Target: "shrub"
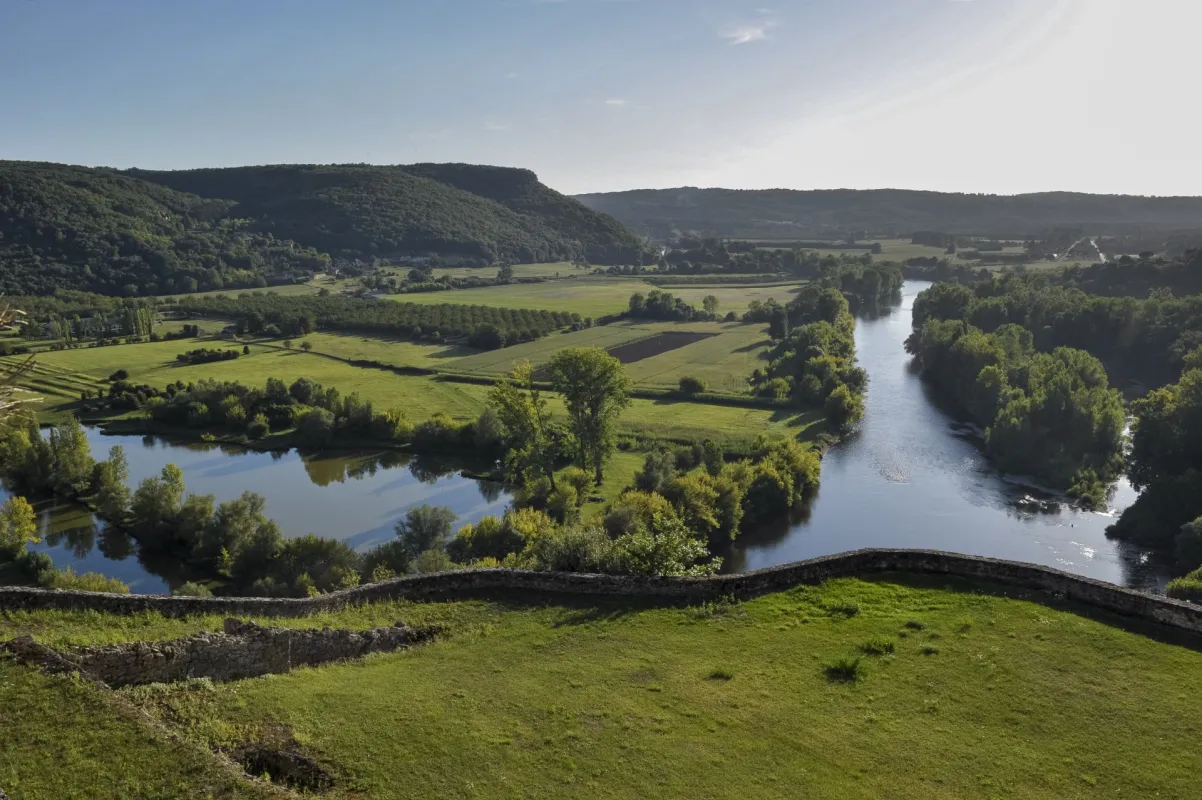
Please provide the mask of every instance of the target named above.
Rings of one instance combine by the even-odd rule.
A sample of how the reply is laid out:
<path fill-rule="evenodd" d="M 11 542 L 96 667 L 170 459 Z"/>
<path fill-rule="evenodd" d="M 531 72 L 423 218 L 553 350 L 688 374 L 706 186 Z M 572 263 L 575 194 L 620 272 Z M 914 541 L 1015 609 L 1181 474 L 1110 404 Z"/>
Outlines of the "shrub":
<path fill-rule="evenodd" d="M 708 383 L 702 379 L 690 376 L 682 376 L 679 381 L 679 389 L 681 393 L 688 395 L 696 394 L 708 391 Z"/>
<path fill-rule="evenodd" d="M 1192 521 L 1183 525 L 1174 540 L 1174 553 L 1178 566 L 1184 569 L 1192 570 L 1202 565 L 1202 517 L 1198 517 Z"/>
<path fill-rule="evenodd" d="M 494 350 L 506 346 L 506 337 L 496 325 L 489 323 L 483 323 L 475 328 L 468 340 L 469 345 L 484 350 Z"/>
<path fill-rule="evenodd" d="M 248 437 L 252 439 L 258 439 L 267 435 L 270 431 L 270 425 L 266 417 L 262 414 L 258 414 L 247 425 L 246 430 Z"/>
<path fill-rule="evenodd" d="M 40 581 L 46 588 L 124 594 L 130 594 L 130 588 L 122 581 L 93 572 L 77 574 L 69 567 L 63 570 L 42 573 Z"/>
<path fill-rule="evenodd" d="M 829 680 L 840 682 L 855 682 L 864 676 L 864 670 L 861 661 L 861 656 L 845 655 L 825 664 L 824 671 Z"/>
<path fill-rule="evenodd" d="M 564 469 L 559 478 L 561 482 L 573 488 L 577 495 L 577 505 L 582 505 L 595 485 L 594 475 L 589 471 L 576 466 L 572 466 Z"/>
<path fill-rule="evenodd" d="M 335 416 L 324 408 L 312 408 L 300 415 L 296 426 L 297 432 L 306 445 L 313 447 L 320 447 L 329 444 L 335 430 Z"/>
<path fill-rule="evenodd" d="M 725 455 L 722 446 L 707 438 L 702 445 L 704 454 L 703 460 L 708 474 L 715 477 L 721 473 L 724 466 L 724 461 Z"/>
<path fill-rule="evenodd" d="M 530 566 L 540 570 L 563 572 L 611 573 L 616 571 L 615 544 L 603 529 L 593 526 L 572 526 L 556 530 L 531 542 L 524 554 Z"/>
<path fill-rule="evenodd" d="M 474 525 L 464 525 L 446 547 L 451 560 L 461 563 L 469 563 L 489 558 L 500 560 L 513 553 L 520 552 L 525 545 L 525 540 L 521 534 L 505 521 L 489 515 Z"/>
<path fill-rule="evenodd" d="M 55 572 L 54 562 L 48 554 L 41 552 L 24 551 L 17 556 L 13 563 L 27 581 L 44 585 L 43 575 Z"/>
<path fill-rule="evenodd" d="M 420 451 L 451 449 L 461 446 L 462 434 L 464 427 L 445 414 L 439 413 L 416 425 L 413 430 L 413 448 Z"/>
<path fill-rule="evenodd" d="M 881 656 L 895 652 L 895 644 L 892 640 L 880 637 L 876 637 L 861 645 L 860 649 L 864 654 L 872 656 Z"/>
<path fill-rule="evenodd" d="M 668 482 L 675 477 L 677 465 L 674 454 L 666 450 L 660 449 L 647 454 L 642 470 L 636 473 L 634 477 L 634 485 L 636 489 L 645 492 L 660 492 Z"/>
<path fill-rule="evenodd" d="M 208 597 L 212 597 L 212 592 L 208 587 L 201 583 L 189 581 L 183 584 L 171 593 L 175 596 Z"/>
<path fill-rule="evenodd" d="M 110 375 L 108 379 L 111 382 L 128 380 L 129 374 L 127 370 L 123 369 L 119 369 Z"/>
<path fill-rule="evenodd" d="M 574 487 L 562 482 L 548 497 L 547 508 L 550 515 L 561 524 L 571 523 L 578 517 L 579 513 L 578 493 Z"/>

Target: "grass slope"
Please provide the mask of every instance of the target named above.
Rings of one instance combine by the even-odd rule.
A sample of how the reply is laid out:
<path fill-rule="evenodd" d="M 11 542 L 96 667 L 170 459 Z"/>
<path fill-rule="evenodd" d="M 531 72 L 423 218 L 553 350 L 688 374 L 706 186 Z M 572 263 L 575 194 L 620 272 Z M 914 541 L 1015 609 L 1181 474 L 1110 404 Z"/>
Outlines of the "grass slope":
<path fill-rule="evenodd" d="M 445 624 L 449 635 L 431 646 L 354 663 L 211 687 L 197 684 L 127 694 L 205 743 L 223 747 L 283 726 L 314 756 L 343 776 L 331 798 L 501 797 L 962 798 L 1193 797 L 1202 758 L 1195 745 L 1202 718 L 1202 657 L 1197 643 L 1158 638 L 1158 631 L 1123 629 L 1116 620 L 1034 602 L 978 585 L 893 575 L 873 580 L 841 579 L 744 602 L 679 609 L 600 603 L 563 604 L 472 601 L 382 604 L 278 623 L 287 626 L 371 627 L 397 621 Z M 5 699 L 45 710 L 10 725 L 0 779 L 27 789 L 14 797 L 124 796 L 110 787 L 119 779 L 157 786 L 175 772 L 158 750 L 101 740 L 125 762 L 125 770 L 58 770 L 58 795 L 34 785 L 51 756 L 27 744 L 53 732 L 75 749 L 97 740 L 88 724 L 52 725 L 59 714 L 74 715 L 81 698 L 26 677 Z M 63 612 L 0 616 L 0 633 L 30 632 L 52 644 L 168 637 L 220 627 L 219 617 L 169 621 L 152 615 L 116 620 L 92 614 Z M 859 654 L 862 677 L 850 683 L 830 679 L 826 667 L 842 657 Z"/>
<path fill-rule="evenodd" d="M 66 677 L 48 677 L 35 670 L 0 658 L 0 786 L 13 800 L 165 800 L 203 798 L 242 799 L 280 797 L 271 787 L 247 780 L 234 771 L 222 768 L 210 753 L 193 744 L 178 742 L 164 734 L 152 731 L 148 724 L 129 709 L 87 685 Z"/>

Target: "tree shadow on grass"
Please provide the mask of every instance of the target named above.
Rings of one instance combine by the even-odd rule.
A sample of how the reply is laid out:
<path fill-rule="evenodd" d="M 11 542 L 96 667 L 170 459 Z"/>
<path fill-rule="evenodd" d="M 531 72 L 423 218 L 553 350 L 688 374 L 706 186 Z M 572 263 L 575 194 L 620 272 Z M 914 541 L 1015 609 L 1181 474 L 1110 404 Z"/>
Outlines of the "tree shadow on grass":
<path fill-rule="evenodd" d="M 730 351 L 734 353 L 745 353 L 754 351 L 761 348 L 769 348 L 772 344 L 772 340 L 769 339 L 751 343 Z M 767 358 L 766 354 L 761 357 Z"/>

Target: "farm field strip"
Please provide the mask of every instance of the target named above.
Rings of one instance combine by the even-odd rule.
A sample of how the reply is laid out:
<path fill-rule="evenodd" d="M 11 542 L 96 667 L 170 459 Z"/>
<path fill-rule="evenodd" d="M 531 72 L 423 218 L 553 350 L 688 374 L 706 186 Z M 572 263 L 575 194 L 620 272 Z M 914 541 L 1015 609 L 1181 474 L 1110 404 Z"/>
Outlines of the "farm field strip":
<path fill-rule="evenodd" d="M 484 408 L 490 387 L 417 375 L 402 375 L 387 371 L 353 366 L 344 362 L 301 351 L 250 344 L 251 354 L 218 364 L 185 365 L 175 361 L 175 353 L 200 346 L 192 340 L 51 352 L 39 357 L 47 362 L 43 380 L 54 385 L 45 392 L 66 401 L 78 398 L 77 380 L 94 388 L 105 388 L 103 378 L 119 368 L 128 370 L 131 381 L 161 387 L 179 380 L 185 383 L 206 379 L 238 382 L 259 388 L 271 376 L 291 383 L 302 376 L 338 388 L 344 395 L 355 392 L 381 409 L 401 408 L 412 421 L 420 421 L 441 412 L 461 420 L 474 419 Z M 685 440 L 713 438 L 740 445 L 749 444 L 760 432 L 797 435 L 821 429 L 821 415 L 804 415 L 797 411 L 735 407 L 663 399 L 655 400 L 636 398 L 621 419 L 620 428 L 623 434 L 652 438 Z M 552 414 L 562 419 L 566 413 L 558 397 L 550 394 Z M 75 377 L 68 388 L 51 376 L 66 372 Z M 104 356 L 93 371 L 84 371 L 88 357 Z"/>
<path fill-rule="evenodd" d="M 581 278 L 533 284 L 514 284 L 503 286 L 425 293 L 389 295 L 384 299 L 400 302 L 427 304 L 459 304 L 574 312 L 586 317 L 598 317 L 622 312 L 628 308 L 630 296 L 636 292 L 645 294 L 653 290 L 666 291 L 699 308 L 705 296 L 714 295 L 719 300 L 719 314 L 733 311 L 740 316 L 754 299 L 763 302 L 771 298 L 783 304 L 792 298 L 802 286 L 801 282 L 780 285 L 720 286 L 706 287 L 680 286 L 659 288 L 640 280 L 621 278 Z"/>

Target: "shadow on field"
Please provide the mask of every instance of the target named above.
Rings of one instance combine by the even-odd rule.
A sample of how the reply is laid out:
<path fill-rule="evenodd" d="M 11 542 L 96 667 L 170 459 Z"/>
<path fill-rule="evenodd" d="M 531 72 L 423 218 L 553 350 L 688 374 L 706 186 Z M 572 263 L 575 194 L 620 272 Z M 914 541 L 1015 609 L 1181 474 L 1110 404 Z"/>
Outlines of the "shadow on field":
<path fill-rule="evenodd" d="M 1202 653 L 1202 635 L 1102 610 L 1087 604 L 1065 599 L 1062 595 L 1019 587 L 943 575 L 889 572 L 852 576 L 866 583 L 898 586 L 918 590 L 936 590 L 1034 603 L 1047 608 L 1072 614 L 1165 644 L 1182 647 Z M 558 607 L 565 611 L 565 615 L 554 623 L 554 627 L 572 626 L 625 619 L 644 610 L 670 608 L 706 608 L 708 603 L 699 600 L 691 601 L 669 597 L 594 597 L 566 594 L 482 590 L 458 594 L 446 600 L 458 601 L 471 598 L 489 601 L 508 611 L 521 611 L 536 608 Z M 872 598 L 857 598 L 857 603 L 863 611 L 874 611 Z M 913 616 L 913 612 L 896 609 L 899 618 Z M 755 599 L 752 595 L 731 597 L 736 601 Z M 770 594 L 787 592 L 789 588 L 783 588 Z M 432 596 L 429 601 L 438 602 L 440 598 Z M 881 605 L 888 603 L 882 595 Z"/>
<path fill-rule="evenodd" d="M 772 339 L 767 339 L 758 342 L 754 342 L 732 350 L 733 353 L 742 353 L 751 352 L 761 348 L 769 348 L 772 344 Z M 769 357 L 766 351 L 760 354 L 761 358 L 766 359 Z"/>
<path fill-rule="evenodd" d="M 914 589 L 939 590 L 1036 603 L 1048 608 L 1069 613 L 1136 635 L 1142 636 L 1164 644 L 1178 646 L 1202 653 L 1202 635 L 1176 628 L 1103 610 L 1089 604 L 1068 599 L 1060 594 L 944 575 L 905 573 L 879 573 L 858 577 L 866 583 L 898 585 Z"/>

